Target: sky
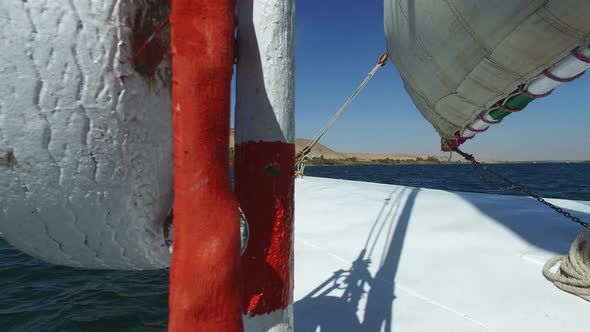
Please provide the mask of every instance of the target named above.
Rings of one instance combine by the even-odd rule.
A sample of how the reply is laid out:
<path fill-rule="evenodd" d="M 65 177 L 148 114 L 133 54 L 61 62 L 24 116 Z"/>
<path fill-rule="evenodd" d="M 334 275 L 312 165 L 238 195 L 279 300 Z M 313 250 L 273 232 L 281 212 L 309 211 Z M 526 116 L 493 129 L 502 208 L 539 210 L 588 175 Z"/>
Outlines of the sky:
<path fill-rule="evenodd" d="M 296 134 L 298 138 L 312 138 L 323 125 L 336 112 L 376 63 L 378 57 L 386 50 L 383 27 L 383 0 L 298 0 L 296 15 Z M 587 102 L 590 91 L 590 73 L 577 80 L 557 88 L 550 97 L 532 102 L 523 112 L 510 115 L 503 122 L 463 145 L 463 149 L 483 159 L 508 160 L 590 160 L 590 107 Z M 434 129 L 420 114 L 407 94 L 397 71 L 392 63 L 388 62 L 377 74 L 351 106 L 323 138 L 320 143 L 340 152 L 358 152 L 426 154 L 444 155 L 440 150 L 440 138 Z"/>
<path fill-rule="evenodd" d="M 298 0 L 296 4 L 296 71 L 295 112 L 297 138 L 311 138 L 346 100 L 375 64 L 379 55 L 385 51 L 385 38 L 383 30 L 383 0 Z M 547 98 L 534 101 L 523 112 L 512 114 L 501 124 L 493 127 L 463 145 L 464 149 L 483 159 L 516 160 L 590 160 L 590 107 L 587 96 L 590 92 L 590 73 L 573 82 L 560 86 Z M 440 138 L 432 126 L 421 116 L 404 89 L 399 75 L 393 63 L 389 62 L 377 74 L 351 106 L 319 143 L 341 152 L 425 153 L 440 154 Z"/>

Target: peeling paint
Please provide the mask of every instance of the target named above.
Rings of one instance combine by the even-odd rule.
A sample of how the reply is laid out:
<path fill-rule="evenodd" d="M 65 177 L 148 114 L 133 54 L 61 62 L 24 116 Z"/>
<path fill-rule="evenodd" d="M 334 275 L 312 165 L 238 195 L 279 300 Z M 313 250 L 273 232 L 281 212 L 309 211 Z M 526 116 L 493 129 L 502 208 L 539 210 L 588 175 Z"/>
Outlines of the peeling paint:
<path fill-rule="evenodd" d="M 170 13 L 170 0 L 147 0 L 140 3 L 131 24 L 131 28 L 133 32 L 131 38 L 131 55 L 138 54 L 141 48 L 154 32 Z M 161 33 L 157 34 L 153 40 L 149 42 L 145 48 L 133 62 L 134 68 L 142 77 L 149 79 L 154 78 L 157 74 L 162 74 L 169 78 L 164 81 L 170 81 L 171 74 L 170 67 L 170 28 L 166 27 Z M 161 69 L 164 73 L 158 73 Z"/>

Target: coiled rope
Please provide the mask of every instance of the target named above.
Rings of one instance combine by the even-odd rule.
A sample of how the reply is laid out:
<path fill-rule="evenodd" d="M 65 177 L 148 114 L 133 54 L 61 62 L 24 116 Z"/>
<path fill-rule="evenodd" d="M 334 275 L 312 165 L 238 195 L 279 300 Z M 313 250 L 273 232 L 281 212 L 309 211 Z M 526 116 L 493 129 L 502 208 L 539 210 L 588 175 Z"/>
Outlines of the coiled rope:
<path fill-rule="evenodd" d="M 573 243 L 567 256 L 558 256 L 550 259 L 545 265 L 542 271 L 545 278 L 553 283 L 557 287 L 564 291 L 571 293 L 587 301 L 590 301 L 590 228 L 580 234 Z M 559 266 L 555 272 L 551 271 L 559 264 Z"/>

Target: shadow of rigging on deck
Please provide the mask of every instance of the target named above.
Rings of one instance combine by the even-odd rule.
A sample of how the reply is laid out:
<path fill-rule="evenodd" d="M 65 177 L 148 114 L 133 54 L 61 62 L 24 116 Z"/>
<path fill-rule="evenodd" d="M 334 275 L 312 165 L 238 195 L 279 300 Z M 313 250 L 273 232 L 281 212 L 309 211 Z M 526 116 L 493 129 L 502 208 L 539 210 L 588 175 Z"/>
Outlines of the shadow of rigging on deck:
<path fill-rule="evenodd" d="M 376 332 L 392 330 L 392 313 L 395 285 L 395 279 L 397 272 L 409 221 L 417 194 L 420 189 L 410 188 L 405 188 L 401 194 L 394 190 L 386 199 L 375 221 L 369 234 L 365 245 L 349 269 L 335 271 L 333 275 L 302 299 L 294 304 L 294 323 L 298 332 L 315 332 L 319 330 L 323 332 Z M 374 257 L 380 246 L 384 246 L 376 275 L 372 276 L 369 269 Z"/>

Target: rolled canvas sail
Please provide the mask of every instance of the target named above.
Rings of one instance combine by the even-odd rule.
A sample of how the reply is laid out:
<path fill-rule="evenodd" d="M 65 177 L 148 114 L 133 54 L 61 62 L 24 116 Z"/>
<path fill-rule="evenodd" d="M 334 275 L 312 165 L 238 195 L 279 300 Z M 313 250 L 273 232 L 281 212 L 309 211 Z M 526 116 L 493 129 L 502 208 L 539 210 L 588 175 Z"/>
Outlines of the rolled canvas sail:
<path fill-rule="evenodd" d="M 434 1 L 428 0 L 384 0 L 385 32 L 388 52 L 400 73 L 407 91 L 422 114 L 435 128 L 443 138 L 451 138 L 471 123 L 486 109 L 509 94 L 520 84 L 536 76 L 590 37 L 590 0 L 553 0 L 549 1 L 517 0 L 485 1 L 459 0 Z"/>

